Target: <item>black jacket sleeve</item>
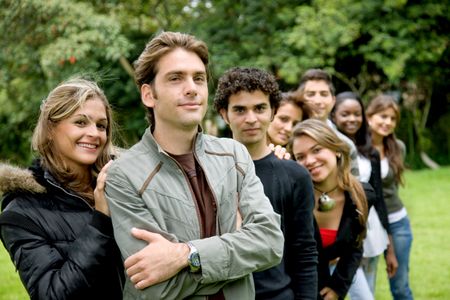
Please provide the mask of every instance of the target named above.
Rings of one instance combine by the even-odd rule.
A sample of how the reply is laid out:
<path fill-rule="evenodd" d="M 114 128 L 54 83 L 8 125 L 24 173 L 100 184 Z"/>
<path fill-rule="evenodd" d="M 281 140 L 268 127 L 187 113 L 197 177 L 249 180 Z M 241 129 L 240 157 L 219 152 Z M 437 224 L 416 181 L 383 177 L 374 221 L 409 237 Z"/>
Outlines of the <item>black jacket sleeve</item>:
<path fill-rule="evenodd" d="M 332 289 L 343 299 L 347 293 L 349 289 L 353 279 L 354 275 L 360 264 L 362 257 L 363 251 L 362 247 L 357 247 L 356 245 L 352 245 L 349 249 L 347 249 L 337 262 L 336 267 L 333 273 L 329 282 L 328 286 Z"/>
<path fill-rule="evenodd" d="M 340 225 L 340 231 L 342 227 L 342 232 L 339 233 L 338 240 L 335 244 L 329 247 L 325 252 L 329 252 L 324 256 L 330 258 L 337 256 L 329 253 L 339 253 L 339 258 L 335 269 L 326 285 L 333 289 L 343 300 L 351 285 L 354 276 L 361 262 L 363 251 L 362 243 L 358 245 L 356 242 L 357 235 L 361 232 L 362 228 L 359 222 L 356 207 L 351 201 L 346 201 L 343 214 L 343 218 L 345 218 Z M 366 197 L 369 210 L 374 203 L 376 198 L 375 192 L 369 183 L 362 183 Z"/>
<path fill-rule="evenodd" d="M 32 299 L 76 299 L 95 283 L 97 279 L 104 275 L 103 265 L 109 263 L 108 251 L 114 243 L 112 232 L 111 220 L 106 216 L 98 212 L 93 212 L 91 220 L 79 234 L 77 239 L 73 240 L 67 248 L 67 257 L 63 256 L 57 246 L 60 241 L 52 240 L 51 235 L 46 229 L 42 228 L 42 235 L 15 225 L 2 225 L 0 231 L 4 245 L 10 255 L 29 294 Z M 29 216 L 21 215 L 29 220 Z"/>
<path fill-rule="evenodd" d="M 372 169 L 370 178 L 369 182 L 375 191 L 376 197 L 374 201 L 374 206 L 376 210 L 381 222 L 383 226 L 389 234 L 390 232 L 388 220 L 388 215 L 386 205 L 384 199 L 382 188 L 381 168 L 380 157 L 378 151 L 374 149 L 370 155 L 371 169 Z"/>
<path fill-rule="evenodd" d="M 293 207 L 287 214 L 291 216 L 291 226 L 288 226 L 288 234 L 286 238 L 293 242 L 286 243 L 292 247 L 287 252 L 289 256 L 286 262 L 291 271 L 292 285 L 295 295 L 295 299 L 316 299 L 317 291 L 317 283 L 318 277 L 317 273 L 318 257 L 316 242 L 314 236 L 314 218 L 313 214 L 314 204 L 314 195 L 312 182 L 308 173 L 302 166 L 295 169 L 296 175 L 290 178 L 295 179 L 293 183 L 292 200 L 292 204 L 285 207 Z"/>

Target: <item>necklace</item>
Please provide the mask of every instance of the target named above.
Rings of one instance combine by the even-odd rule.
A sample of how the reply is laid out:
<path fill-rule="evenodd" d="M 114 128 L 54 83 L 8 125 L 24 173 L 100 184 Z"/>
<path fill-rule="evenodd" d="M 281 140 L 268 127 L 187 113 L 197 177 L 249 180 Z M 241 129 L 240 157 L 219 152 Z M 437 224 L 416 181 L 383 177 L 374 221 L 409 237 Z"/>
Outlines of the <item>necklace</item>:
<path fill-rule="evenodd" d="M 325 192 L 320 190 L 314 186 L 314 189 L 319 192 L 321 193 L 318 200 L 319 204 L 318 211 L 324 212 L 332 210 L 336 205 L 336 200 L 328 196 L 328 194 L 336 190 L 338 186 L 336 185 L 334 188 L 329 191 Z"/>

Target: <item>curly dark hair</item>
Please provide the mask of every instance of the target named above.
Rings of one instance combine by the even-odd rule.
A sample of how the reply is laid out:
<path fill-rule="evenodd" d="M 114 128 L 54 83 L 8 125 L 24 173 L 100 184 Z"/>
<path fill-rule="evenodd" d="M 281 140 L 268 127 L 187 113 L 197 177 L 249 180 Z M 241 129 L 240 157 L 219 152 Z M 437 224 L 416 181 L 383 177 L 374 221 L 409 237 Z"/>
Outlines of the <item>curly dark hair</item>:
<path fill-rule="evenodd" d="M 218 113 L 222 109 L 228 110 L 229 97 L 242 91 L 253 92 L 258 90 L 269 96 L 270 105 L 275 114 L 282 98 L 278 85 L 274 76 L 268 72 L 261 69 L 249 67 L 235 67 L 225 72 L 219 80 L 214 100 L 214 107 Z"/>

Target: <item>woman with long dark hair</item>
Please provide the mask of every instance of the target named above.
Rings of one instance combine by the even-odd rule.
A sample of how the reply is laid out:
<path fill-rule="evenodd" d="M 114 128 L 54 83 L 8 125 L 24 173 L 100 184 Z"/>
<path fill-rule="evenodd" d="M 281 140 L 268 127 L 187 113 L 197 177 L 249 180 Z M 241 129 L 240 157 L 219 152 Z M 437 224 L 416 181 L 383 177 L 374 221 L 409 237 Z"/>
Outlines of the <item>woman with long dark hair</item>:
<path fill-rule="evenodd" d="M 389 278 L 394 275 L 398 265 L 395 255 L 392 243 L 392 238 L 389 233 L 389 226 L 387 216 L 387 211 L 383 196 L 381 178 L 380 157 L 378 151 L 372 146 L 371 137 L 364 110 L 363 104 L 360 98 L 352 92 L 342 92 L 337 95 L 335 105 L 330 115 L 337 128 L 354 142 L 358 152 L 359 181 L 369 182 L 374 189 L 377 196 L 374 205 L 369 211 L 367 236 L 364 241 L 363 248 L 364 250 L 362 262 L 355 275 L 349 294 L 352 299 L 374 299 L 376 275 L 379 257 L 384 252 Z"/>
<path fill-rule="evenodd" d="M 403 179 L 405 150 L 405 146 L 403 142 L 397 139 L 394 132 L 400 119 L 400 109 L 394 98 L 388 95 L 380 95 L 371 100 L 366 110 L 366 113 L 372 136 L 372 144 L 379 152 L 381 159 L 381 174 L 383 186 L 383 194 L 387 209 L 388 214 L 389 228 L 392 235 L 395 253 L 398 263 L 398 268 L 396 274 L 391 278 L 389 278 L 391 293 L 395 299 L 413 299 L 412 291 L 409 285 L 409 260 L 413 238 L 410 223 L 407 212 L 399 196 L 398 189 L 399 185 L 403 183 Z"/>

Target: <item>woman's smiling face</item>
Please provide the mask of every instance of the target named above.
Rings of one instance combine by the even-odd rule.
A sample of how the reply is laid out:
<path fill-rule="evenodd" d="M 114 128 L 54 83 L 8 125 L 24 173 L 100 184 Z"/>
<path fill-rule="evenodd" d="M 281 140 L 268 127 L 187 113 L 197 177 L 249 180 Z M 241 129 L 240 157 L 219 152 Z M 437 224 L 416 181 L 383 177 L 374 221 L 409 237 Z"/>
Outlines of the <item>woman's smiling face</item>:
<path fill-rule="evenodd" d="M 299 137 L 295 137 L 292 146 L 292 150 L 294 157 L 298 163 L 306 168 L 310 174 L 313 182 L 318 183 L 323 183 L 330 179 L 335 180 L 337 175 L 337 153 L 318 144 L 317 141 L 306 135 L 300 135 Z"/>
<path fill-rule="evenodd" d="M 101 153 L 107 141 L 107 133 L 108 123 L 105 105 L 98 97 L 88 100 L 69 117 L 58 122 L 53 131 L 51 138 L 55 146 L 55 150 L 59 152 L 62 158 L 69 166 L 75 170 L 83 170 L 94 164 Z"/>
<path fill-rule="evenodd" d="M 386 109 L 373 114 L 368 118 L 368 122 L 372 133 L 381 137 L 385 137 L 393 133 L 396 127 L 397 123 L 397 115 L 395 111 L 392 107 Z"/>
<path fill-rule="evenodd" d="M 362 108 L 360 104 L 357 100 L 353 99 L 346 99 L 339 103 L 335 110 L 334 117 L 334 121 L 338 129 L 346 135 L 353 138 L 361 127 L 363 120 L 363 113 Z"/>
<path fill-rule="evenodd" d="M 271 142 L 276 145 L 281 145 L 283 146 L 287 144 L 292 134 L 292 130 L 295 125 L 302 119 L 302 111 L 300 107 L 292 103 L 288 102 L 283 105 L 279 107 L 275 116 L 273 120 L 270 124 L 268 130 L 268 134 Z"/>

